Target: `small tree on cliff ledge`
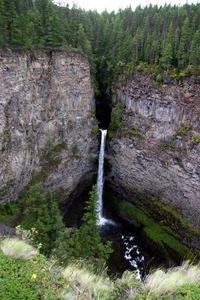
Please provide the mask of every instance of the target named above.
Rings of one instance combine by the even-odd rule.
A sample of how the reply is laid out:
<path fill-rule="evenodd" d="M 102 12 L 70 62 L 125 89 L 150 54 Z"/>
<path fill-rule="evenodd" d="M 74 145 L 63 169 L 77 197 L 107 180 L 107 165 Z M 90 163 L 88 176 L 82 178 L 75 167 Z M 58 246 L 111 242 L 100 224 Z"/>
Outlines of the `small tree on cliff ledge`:
<path fill-rule="evenodd" d="M 98 194 L 96 186 L 93 186 L 92 189 L 89 194 L 90 196 L 89 200 L 86 203 L 85 211 L 84 215 L 82 219 L 85 223 L 80 227 L 79 232 L 79 241 L 80 239 L 82 257 L 90 257 L 97 258 L 102 262 L 106 261 L 109 257 L 109 256 L 112 251 L 110 241 L 105 244 L 102 243 L 98 228 L 98 212 L 97 208 Z"/>

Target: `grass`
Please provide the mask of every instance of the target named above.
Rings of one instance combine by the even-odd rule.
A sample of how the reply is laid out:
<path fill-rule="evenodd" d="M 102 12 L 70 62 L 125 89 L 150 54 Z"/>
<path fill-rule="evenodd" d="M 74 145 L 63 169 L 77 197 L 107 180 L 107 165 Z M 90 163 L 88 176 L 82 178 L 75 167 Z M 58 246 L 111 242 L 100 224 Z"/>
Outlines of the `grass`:
<path fill-rule="evenodd" d="M 34 255 L 38 254 L 38 252 L 35 248 L 28 244 L 27 244 L 23 241 L 16 238 L 7 238 L 1 242 L 1 249 L 6 256 L 10 256 L 17 259 L 21 258 L 22 259 L 29 259 Z"/>
<path fill-rule="evenodd" d="M 105 275 L 107 274 L 94 274 L 92 270 L 90 270 L 86 267 L 84 267 L 80 268 L 73 264 L 67 266 L 62 273 L 69 286 L 71 289 L 71 293 L 65 295 L 65 299 L 80 299 L 77 297 L 84 297 L 81 299 L 91 299 L 95 296 L 94 300 L 95 299 L 108 299 L 110 294 L 110 298 L 114 290 L 114 285 L 112 281 Z"/>
<path fill-rule="evenodd" d="M 171 294 L 176 294 L 179 289 L 177 289 L 177 288 L 187 284 L 191 284 L 194 285 L 199 286 L 200 282 L 200 265 L 195 265 L 197 266 L 192 265 L 187 261 L 180 265 L 182 266 L 172 268 L 165 271 L 160 269 L 156 271 L 152 274 L 148 276 L 147 277 L 145 282 L 144 285 L 147 292 L 147 298 L 145 299 L 153 299 L 151 298 L 155 296 L 157 297 L 166 294 L 170 293 Z"/>
<path fill-rule="evenodd" d="M 199 299 L 200 291 L 200 265 L 192 265 L 187 261 L 180 266 L 165 270 L 158 269 L 147 276 L 144 282 L 137 280 L 135 272 L 125 271 L 120 278 L 109 278 L 106 273 L 106 269 L 96 274 L 86 263 L 81 262 L 71 263 L 64 269 L 56 264 L 56 260 L 52 258 L 48 261 L 45 256 L 39 254 L 33 255 L 30 246 L 23 241 L 15 239 L 8 238 L 0 243 L 0 263 L 1 267 L 0 278 L 0 299 L 3 300 L 63 300 L 110 300 L 135 299 L 139 300 L 162 299 L 189 299 L 187 300 Z M 26 251 L 31 254 L 27 258 Z M 6 251 L 3 251 L 6 244 Z"/>

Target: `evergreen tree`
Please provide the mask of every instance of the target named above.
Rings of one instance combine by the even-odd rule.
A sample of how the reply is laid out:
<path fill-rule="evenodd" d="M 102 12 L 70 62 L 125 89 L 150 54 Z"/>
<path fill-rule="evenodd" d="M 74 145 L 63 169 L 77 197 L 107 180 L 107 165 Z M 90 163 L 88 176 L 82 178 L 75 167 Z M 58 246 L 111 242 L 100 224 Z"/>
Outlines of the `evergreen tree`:
<path fill-rule="evenodd" d="M 10 45 L 13 45 L 13 43 L 16 43 L 16 38 L 14 42 L 13 40 L 14 36 L 14 31 L 15 33 L 19 31 L 19 27 L 18 29 L 19 24 L 18 20 L 18 16 L 17 12 L 15 8 L 14 0 L 5 0 L 5 10 L 6 24 L 7 40 Z"/>
<path fill-rule="evenodd" d="M 190 63 L 194 66 L 195 70 L 197 69 L 200 63 L 200 26 L 199 29 L 195 32 L 191 45 L 190 56 L 189 60 L 190 58 Z"/>
<path fill-rule="evenodd" d="M 43 32 L 41 16 L 38 10 L 30 10 L 28 14 L 28 18 L 29 22 L 28 23 L 28 30 L 30 45 L 34 48 L 44 46 L 45 40 L 44 35 L 43 37 Z"/>
<path fill-rule="evenodd" d="M 5 11 L 4 0 L 0 0 L 0 46 L 4 47 L 6 44 L 6 22 Z"/>
<path fill-rule="evenodd" d="M 163 67 L 166 68 L 167 68 L 167 73 L 169 70 L 170 62 L 172 59 L 173 55 L 172 46 L 170 42 L 166 42 L 166 43 L 164 42 L 162 47 L 163 47 L 162 51 L 162 55 L 161 60 L 160 58 Z"/>
<path fill-rule="evenodd" d="M 81 11 L 74 5 L 71 10 L 70 13 L 69 17 L 70 19 L 70 41 L 69 41 L 71 46 L 77 48 L 78 44 L 78 32 L 80 21 L 80 15 Z"/>
<path fill-rule="evenodd" d="M 54 247 L 54 244 L 59 235 L 64 229 L 64 225 L 57 203 L 49 191 L 45 194 L 42 188 L 42 183 L 38 183 L 31 187 L 26 197 L 22 201 L 25 208 L 23 213 L 24 219 L 23 217 L 22 227 L 29 230 L 33 228 L 38 232 L 34 237 L 33 241 L 35 245 L 42 244 L 41 252 L 47 255 L 49 255 Z"/>
<path fill-rule="evenodd" d="M 62 28 L 60 22 L 60 21 L 55 11 L 52 11 L 52 12 L 47 21 L 47 29 L 45 38 L 47 47 L 48 46 L 60 46 L 64 44 Z"/>
<path fill-rule="evenodd" d="M 23 213 L 24 217 L 22 224 L 21 224 L 23 228 L 28 229 L 35 228 L 38 233 L 38 234 L 34 236 L 34 243 L 36 246 L 40 243 L 42 244 L 42 248 L 41 249 L 42 253 L 47 254 L 50 241 L 48 234 L 49 228 L 50 217 L 49 216 L 47 207 L 45 201 L 45 197 L 43 193 L 42 192 L 42 185 L 43 184 L 39 183 L 31 187 L 31 188 L 28 194 L 24 199 L 24 204 L 26 208 L 25 209 Z"/>
<path fill-rule="evenodd" d="M 186 66 L 187 62 L 188 64 L 190 46 L 191 38 L 191 29 L 190 22 L 188 18 L 186 18 L 183 23 L 183 25 L 181 31 L 180 43 L 179 50 L 179 57 L 180 61 L 179 64 L 181 67 Z"/>
<path fill-rule="evenodd" d="M 84 223 L 83 223 L 79 229 L 75 228 L 66 228 L 59 236 L 55 243 L 55 252 L 57 255 L 59 260 L 66 264 L 70 261 L 74 259 L 85 259 L 93 265 L 97 267 L 101 266 L 105 263 L 109 256 L 112 251 L 110 242 L 103 244 L 101 241 L 100 233 L 99 233 L 97 221 L 98 221 L 98 214 L 97 205 L 98 195 L 96 186 L 93 186 L 91 191 L 89 194 L 90 197 L 88 201 L 86 201 L 85 213 L 82 219 Z"/>
<path fill-rule="evenodd" d="M 79 29 L 77 35 L 77 42 L 78 48 L 79 48 L 84 52 L 82 53 L 87 53 L 85 54 L 90 55 L 92 51 L 90 42 L 87 38 L 82 24 L 79 24 Z"/>

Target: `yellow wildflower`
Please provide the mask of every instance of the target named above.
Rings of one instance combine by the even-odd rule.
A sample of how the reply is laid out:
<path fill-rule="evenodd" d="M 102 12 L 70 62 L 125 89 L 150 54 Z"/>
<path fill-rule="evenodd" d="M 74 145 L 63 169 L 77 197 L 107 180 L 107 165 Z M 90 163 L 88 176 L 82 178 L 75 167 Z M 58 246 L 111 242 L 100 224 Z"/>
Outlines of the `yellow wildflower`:
<path fill-rule="evenodd" d="M 32 274 L 31 278 L 34 279 L 38 278 L 37 277 L 37 275 L 36 274 Z"/>
<path fill-rule="evenodd" d="M 68 289 L 69 287 L 69 285 L 66 285 L 65 288 Z"/>

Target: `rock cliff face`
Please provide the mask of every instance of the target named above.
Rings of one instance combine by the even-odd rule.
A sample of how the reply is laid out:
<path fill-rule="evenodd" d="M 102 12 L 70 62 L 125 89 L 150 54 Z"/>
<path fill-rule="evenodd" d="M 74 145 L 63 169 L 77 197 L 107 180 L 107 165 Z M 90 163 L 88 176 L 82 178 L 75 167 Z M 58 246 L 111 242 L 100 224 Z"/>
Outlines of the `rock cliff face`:
<path fill-rule="evenodd" d="M 200 83 L 193 78 L 170 82 L 166 84 L 162 83 L 158 83 L 149 75 L 144 75 L 138 72 L 134 75 L 132 79 L 124 82 L 117 90 L 113 98 L 113 103 L 122 102 L 124 110 L 123 114 L 124 128 L 120 137 L 116 137 L 110 140 L 108 144 L 109 153 L 108 157 L 112 165 L 112 172 L 110 173 L 111 187 L 126 198 L 128 202 L 135 201 L 128 197 L 128 191 L 135 189 L 146 193 L 146 195 L 153 195 L 160 199 L 166 200 L 172 208 L 179 211 L 184 218 L 193 224 L 196 228 L 200 229 L 200 120 Z M 127 191 L 123 193 L 122 187 Z"/>
<path fill-rule="evenodd" d="M 89 160 L 94 143 L 91 137 L 91 127 L 95 121 L 91 113 L 95 106 L 94 102 L 93 87 L 91 81 L 89 63 L 83 55 L 58 51 L 50 51 L 46 53 L 42 52 L 31 53 L 19 52 L 0 55 L 0 149 L 1 153 L 0 164 L 0 203 L 11 200 L 16 199 L 20 191 L 36 176 L 41 177 L 45 182 L 46 186 L 54 192 L 60 191 L 66 195 L 75 189 L 76 185 L 85 173 L 92 172 L 93 167 Z"/>

